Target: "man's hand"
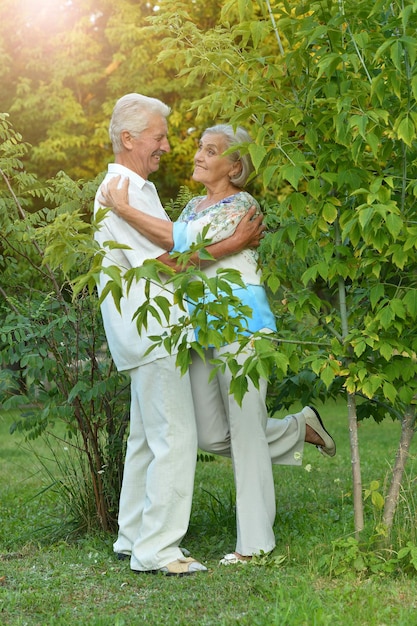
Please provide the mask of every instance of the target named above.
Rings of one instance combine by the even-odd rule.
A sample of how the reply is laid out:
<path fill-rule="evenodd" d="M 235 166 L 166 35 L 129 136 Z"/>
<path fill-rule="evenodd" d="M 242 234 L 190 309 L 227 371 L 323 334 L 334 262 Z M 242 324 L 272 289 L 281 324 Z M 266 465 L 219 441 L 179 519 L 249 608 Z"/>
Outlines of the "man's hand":
<path fill-rule="evenodd" d="M 252 206 L 240 222 L 231 238 L 233 238 L 236 246 L 236 251 L 240 251 L 246 248 L 254 248 L 258 247 L 263 237 L 266 227 L 263 223 L 263 215 L 256 215 L 256 208 Z"/>

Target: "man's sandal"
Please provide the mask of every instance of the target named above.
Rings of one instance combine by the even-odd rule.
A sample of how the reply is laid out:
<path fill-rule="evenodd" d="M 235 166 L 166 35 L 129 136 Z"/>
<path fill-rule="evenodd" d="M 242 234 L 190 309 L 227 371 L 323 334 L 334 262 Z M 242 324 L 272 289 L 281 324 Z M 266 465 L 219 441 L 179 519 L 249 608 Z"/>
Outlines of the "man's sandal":
<path fill-rule="evenodd" d="M 176 560 L 159 569 L 140 571 L 142 570 L 131 570 L 137 573 L 141 573 L 156 574 L 161 573 L 167 576 L 176 576 L 180 577 L 194 574 L 198 572 L 206 572 L 207 568 L 203 565 L 191 557 L 185 557 Z"/>

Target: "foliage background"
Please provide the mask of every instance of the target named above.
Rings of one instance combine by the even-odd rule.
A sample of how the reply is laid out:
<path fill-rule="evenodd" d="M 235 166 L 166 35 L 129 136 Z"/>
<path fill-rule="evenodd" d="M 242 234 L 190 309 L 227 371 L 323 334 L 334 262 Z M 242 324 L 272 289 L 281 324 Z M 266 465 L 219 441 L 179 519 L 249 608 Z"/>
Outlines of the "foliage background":
<path fill-rule="evenodd" d="M 174 155 L 167 157 L 158 175 L 158 187 L 165 202 L 174 197 L 185 180 L 189 178 L 194 140 L 186 131 L 195 126 L 195 115 L 189 111 L 191 102 L 206 90 L 203 78 L 188 86 L 178 76 L 173 57 L 160 62 L 156 59 L 163 48 L 162 37 L 151 29 L 147 19 L 157 12 L 150 3 L 143 0 L 72 0 L 3 0 L 0 7 L 0 78 L 2 85 L 0 96 L 0 111 L 9 112 L 14 126 L 34 148 L 24 161 L 29 171 L 35 171 L 43 181 L 63 170 L 74 179 L 91 179 L 106 167 L 112 156 L 107 129 L 114 102 L 122 95 L 134 91 L 161 98 L 174 109 L 170 120 L 171 138 Z M 196 25 L 204 29 L 214 27 L 223 2 L 216 0 L 204 5 L 190 1 L 188 5 Z M 172 10 L 170 3 L 162 2 L 160 6 Z"/>
<path fill-rule="evenodd" d="M 417 316 L 415 186 L 417 65 L 416 1 L 357 1 L 321 2 L 217 1 L 205 6 L 193 0 L 161 1 L 156 7 L 149 2 L 80 0 L 39 2 L 3 0 L 0 9 L 0 109 L 10 114 L 2 119 L 0 203 L 2 236 L 0 288 L 6 306 L 2 353 L 5 364 L 19 366 L 5 372 L 17 385 L 22 366 L 33 391 L 42 387 L 43 371 L 36 358 L 50 359 L 50 350 L 41 355 L 40 340 L 50 336 L 58 353 L 61 348 L 58 335 L 44 333 L 61 313 L 48 308 L 48 320 L 32 315 L 52 290 L 57 301 L 67 310 L 71 281 L 79 271 L 77 251 L 89 258 L 82 226 L 90 221 L 92 191 L 111 156 L 106 127 L 115 100 L 127 91 L 141 91 L 161 98 L 172 106 L 170 141 L 173 149 L 156 176 L 163 202 L 175 197 L 181 184 L 188 183 L 191 159 L 199 129 L 221 118 L 249 126 L 256 143 L 249 147 L 258 175 L 252 186 L 267 215 L 269 233 L 263 246 L 264 273 L 279 323 L 279 353 L 287 364 L 287 372 L 275 371 L 268 354 L 259 354 L 258 375 L 272 374 L 270 410 L 290 405 L 295 397 L 305 401 L 348 393 L 352 432 L 358 417 L 382 420 L 388 415 L 404 424 L 399 459 L 404 463 L 415 426 L 417 349 L 414 327 Z M 82 379 L 66 377 L 62 404 L 89 406 L 88 416 L 94 415 L 92 399 Z M 89 358 L 87 335 L 93 329 L 82 327 L 83 313 L 74 306 L 69 317 L 80 340 L 69 360 Z M 28 324 L 40 323 L 18 342 L 15 328 L 22 313 Z M 100 454 L 91 474 L 97 478 L 106 464 Z M 52 270 L 45 283 L 45 262 Z M 10 131 L 9 120 L 18 133 Z M 44 389 L 50 403 L 50 389 Z"/>

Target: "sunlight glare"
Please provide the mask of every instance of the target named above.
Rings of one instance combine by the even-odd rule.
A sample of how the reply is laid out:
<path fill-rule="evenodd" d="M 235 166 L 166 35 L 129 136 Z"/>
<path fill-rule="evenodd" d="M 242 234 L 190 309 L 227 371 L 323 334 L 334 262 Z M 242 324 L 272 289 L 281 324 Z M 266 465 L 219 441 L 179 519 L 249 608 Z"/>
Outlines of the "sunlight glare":
<path fill-rule="evenodd" d="M 33 27 L 47 28 L 49 33 L 54 26 L 58 17 L 62 20 L 66 12 L 71 11 L 74 5 L 74 0 L 18 0 L 16 9 L 21 11 L 26 27 L 30 28 Z"/>

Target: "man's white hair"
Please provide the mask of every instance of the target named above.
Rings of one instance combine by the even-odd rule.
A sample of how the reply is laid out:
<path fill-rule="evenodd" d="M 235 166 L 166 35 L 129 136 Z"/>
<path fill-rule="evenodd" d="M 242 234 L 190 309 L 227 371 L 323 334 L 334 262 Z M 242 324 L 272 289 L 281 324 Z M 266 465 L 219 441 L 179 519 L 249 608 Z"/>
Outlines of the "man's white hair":
<path fill-rule="evenodd" d="M 120 153 L 123 149 L 123 144 L 121 138 L 121 133 L 126 130 L 135 138 L 148 127 L 150 117 L 155 114 L 159 114 L 166 118 L 170 112 L 170 107 L 158 99 L 149 97 L 136 93 L 131 93 L 121 97 L 116 103 L 112 115 L 109 127 L 109 134 L 113 149 L 114 154 Z"/>

